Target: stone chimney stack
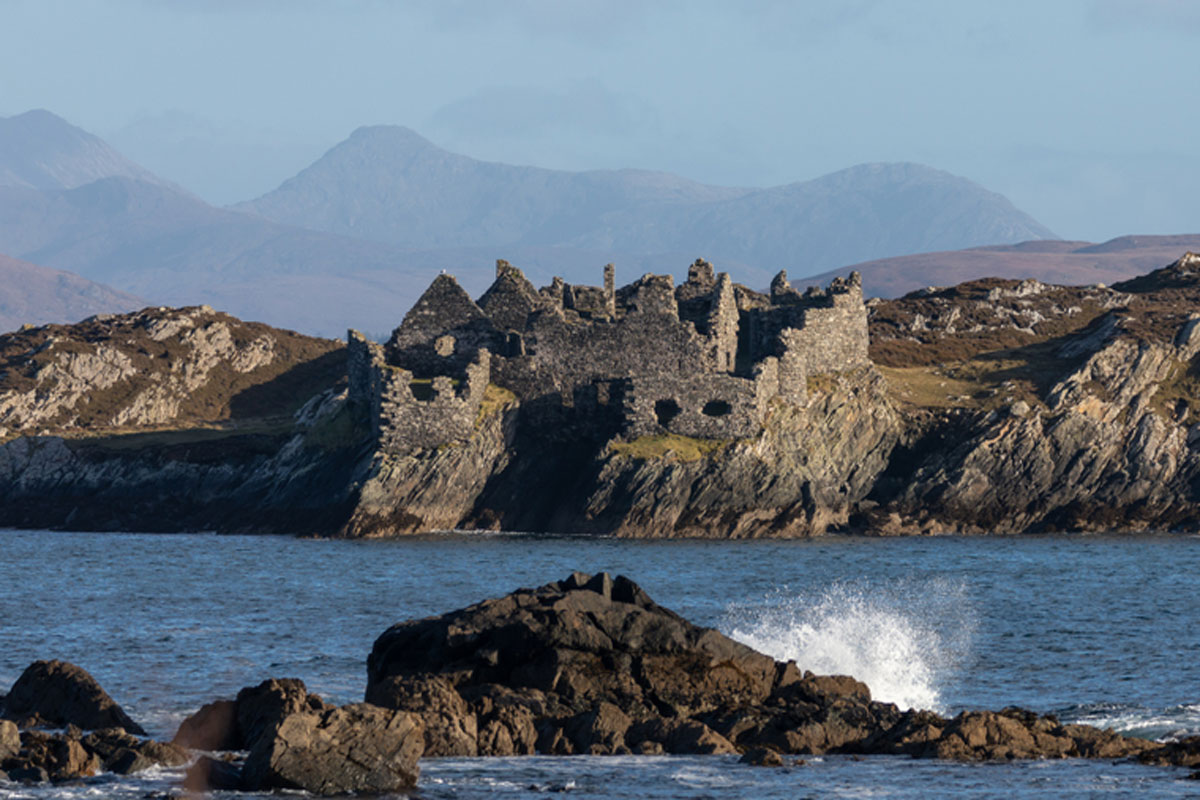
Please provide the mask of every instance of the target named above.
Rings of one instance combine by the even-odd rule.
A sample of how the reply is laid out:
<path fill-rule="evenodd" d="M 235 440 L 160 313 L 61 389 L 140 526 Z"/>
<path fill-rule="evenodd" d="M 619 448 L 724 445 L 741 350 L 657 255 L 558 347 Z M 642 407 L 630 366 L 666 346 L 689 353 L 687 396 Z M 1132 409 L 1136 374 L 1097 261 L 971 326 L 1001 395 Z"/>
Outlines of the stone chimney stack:
<path fill-rule="evenodd" d="M 616 306 L 615 297 L 615 268 L 613 263 L 607 263 L 604 268 L 604 292 L 609 315 L 615 317 Z"/>

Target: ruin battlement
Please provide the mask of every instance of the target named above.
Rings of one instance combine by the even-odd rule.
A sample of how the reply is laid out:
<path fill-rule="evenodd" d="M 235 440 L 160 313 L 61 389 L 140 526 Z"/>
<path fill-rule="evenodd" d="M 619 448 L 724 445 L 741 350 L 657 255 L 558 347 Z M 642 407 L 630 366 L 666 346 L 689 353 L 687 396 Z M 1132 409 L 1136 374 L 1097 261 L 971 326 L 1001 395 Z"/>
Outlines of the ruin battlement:
<path fill-rule="evenodd" d="M 772 400 L 804 406 L 809 375 L 854 368 L 867 362 L 867 318 L 858 274 L 836 279 L 827 287 L 797 291 L 781 271 L 765 295 L 738 284 L 699 258 L 689 266 L 687 280 L 677 285 L 671 275 L 647 274 L 618 289 L 613 264 L 605 265 L 600 286 L 572 285 L 558 278 L 538 289 L 514 265 L 498 260 L 494 284 L 476 301 L 449 275 L 439 274 L 382 347 L 351 333 L 351 395 L 370 408 L 382 442 L 391 449 L 431 446 L 469 433 L 488 382 L 494 383 L 542 409 L 568 407 L 578 416 L 585 408 L 620 421 L 619 435 L 631 437 L 667 432 L 702 438 L 727 439 L 750 437 L 761 428 Z"/>

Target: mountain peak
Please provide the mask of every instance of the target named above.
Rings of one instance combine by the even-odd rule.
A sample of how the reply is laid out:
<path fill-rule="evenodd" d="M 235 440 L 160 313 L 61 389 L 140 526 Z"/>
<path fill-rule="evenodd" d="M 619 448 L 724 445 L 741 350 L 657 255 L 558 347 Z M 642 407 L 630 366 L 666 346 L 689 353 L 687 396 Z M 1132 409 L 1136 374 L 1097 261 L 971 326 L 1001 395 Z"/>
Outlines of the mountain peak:
<path fill-rule="evenodd" d="M 343 143 L 366 143 L 437 150 L 442 150 L 432 142 L 406 126 L 390 125 L 360 126 L 353 131 L 347 141 Z"/>
<path fill-rule="evenodd" d="M 163 180 L 119 153 L 103 141 L 46 109 L 35 109 L 14 116 L 0 119 L 0 186 L 12 186 L 42 190 L 71 189 L 106 177 L 127 177 L 151 183 L 166 184 Z"/>

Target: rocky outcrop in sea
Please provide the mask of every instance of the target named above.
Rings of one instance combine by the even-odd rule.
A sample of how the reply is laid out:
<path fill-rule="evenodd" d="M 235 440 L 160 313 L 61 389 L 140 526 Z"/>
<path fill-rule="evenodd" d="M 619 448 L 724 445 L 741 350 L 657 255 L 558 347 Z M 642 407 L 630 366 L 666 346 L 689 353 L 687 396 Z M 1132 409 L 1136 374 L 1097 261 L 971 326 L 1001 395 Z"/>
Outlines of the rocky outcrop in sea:
<path fill-rule="evenodd" d="M 102 772 L 133 773 L 158 765 L 187 769 L 181 779 L 188 790 L 291 790 L 326 796 L 403 791 L 416 787 L 421 756 L 740 754 L 745 763 L 782 765 L 784 756 L 835 753 L 978 761 L 1047 758 L 1128 759 L 1150 764 L 1195 767 L 1200 739 L 1156 743 L 1016 708 L 964 712 L 952 718 L 872 700 L 869 687 L 849 676 L 817 676 L 793 662 L 780 662 L 659 606 L 627 577 L 578 573 L 534 589 L 523 589 L 436 617 L 397 623 L 379 636 L 368 657 L 365 702 L 334 707 L 310 692 L 299 679 L 271 679 L 204 706 L 184 721 L 170 743 L 146 739 L 135 722 L 80 668 L 57 661 L 32 664 L 13 686 L 0 715 L 0 779 L 31 783 L 86 780 Z"/>

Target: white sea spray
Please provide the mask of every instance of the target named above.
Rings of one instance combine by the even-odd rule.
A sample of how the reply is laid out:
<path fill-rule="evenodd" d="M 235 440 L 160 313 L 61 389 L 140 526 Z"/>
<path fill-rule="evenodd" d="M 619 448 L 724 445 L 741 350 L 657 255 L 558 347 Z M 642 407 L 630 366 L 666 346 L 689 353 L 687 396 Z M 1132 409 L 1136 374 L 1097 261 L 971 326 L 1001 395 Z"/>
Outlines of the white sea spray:
<path fill-rule="evenodd" d="M 943 709 L 942 688 L 968 663 L 977 620 L 965 582 L 938 579 L 930 581 L 901 581 L 879 584 L 838 582 L 814 591 L 791 592 L 784 586 L 757 601 L 730 604 L 719 627 L 733 638 L 780 660 L 793 659 L 801 669 L 820 674 L 848 674 L 867 684 L 874 699 L 895 703 L 902 708 Z"/>

